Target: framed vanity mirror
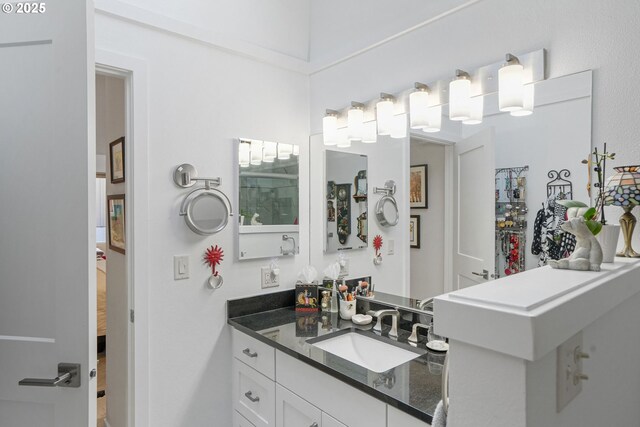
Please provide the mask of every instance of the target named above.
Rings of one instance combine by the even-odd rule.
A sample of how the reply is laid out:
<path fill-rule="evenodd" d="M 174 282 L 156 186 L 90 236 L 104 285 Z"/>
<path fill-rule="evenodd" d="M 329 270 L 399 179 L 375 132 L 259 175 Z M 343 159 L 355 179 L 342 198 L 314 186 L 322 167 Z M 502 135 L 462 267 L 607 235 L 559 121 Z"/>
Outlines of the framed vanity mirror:
<path fill-rule="evenodd" d="M 367 173 L 368 161 L 365 155 L 330 150 L 326 150 L 324 157 L 324 174 L 326 186 L 325 194 L 326 206 L 324 218 L 325 236 L 326 236 L 324 249 L 326 253 L 365 248 L 368 246 L 368 192 Z"/>
<path fill-rule="evenodd" d="M 299 147 L 291 144 L 249 139 L 241 139 L 237 142 L 238 216 L 238 260 L 297 255 L 299 250 Z"/>

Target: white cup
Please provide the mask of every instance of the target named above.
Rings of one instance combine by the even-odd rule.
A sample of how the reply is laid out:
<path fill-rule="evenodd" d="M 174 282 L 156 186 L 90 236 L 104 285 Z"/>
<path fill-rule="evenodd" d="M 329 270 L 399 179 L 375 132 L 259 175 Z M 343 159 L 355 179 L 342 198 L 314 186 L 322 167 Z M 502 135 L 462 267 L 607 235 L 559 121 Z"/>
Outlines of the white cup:
<path fill-rule="evenodd" d="M 339 311 L 340 317 L 345 320 L 351 320 L 352 316 L 356 314 L 356 300 L 352 301 L 340 300 L 339 303 L 340 308 Z"/>

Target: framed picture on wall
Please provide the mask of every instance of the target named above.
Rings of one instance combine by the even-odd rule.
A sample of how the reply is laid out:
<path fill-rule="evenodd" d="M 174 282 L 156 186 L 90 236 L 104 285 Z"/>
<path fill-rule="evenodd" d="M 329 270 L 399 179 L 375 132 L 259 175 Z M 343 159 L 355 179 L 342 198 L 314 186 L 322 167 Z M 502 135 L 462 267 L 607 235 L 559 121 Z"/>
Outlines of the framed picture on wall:
<path fill-rule="evenodd" d="M 428 165 L 423 165 L 410 166 L 410 208 L 414 209 L 417 208 L 428 208 Z"/>
<path fill-rule="evenodd" d="M 110 152 L 109 150 L 111 183 L 120 183 L 125 181 L 125 154 L 124 150 L 125 138 L 121 137 L 114 141 L 109 144 Z"/>
<path fill-rule="evenodd" d="M 420 215 L 411 215 L 409 223 L 409 240 L 411 248 L 420 248 Z"/>
<path fill-rule="evenodd" d="M 125 254 L 126 243 L 125 232 L 125 197 L 124 193 L 119 195 L 111 195 L 107 196 L 108 212 L 108 229 L 109 247 L 110 249 L 120 253 Z"/>

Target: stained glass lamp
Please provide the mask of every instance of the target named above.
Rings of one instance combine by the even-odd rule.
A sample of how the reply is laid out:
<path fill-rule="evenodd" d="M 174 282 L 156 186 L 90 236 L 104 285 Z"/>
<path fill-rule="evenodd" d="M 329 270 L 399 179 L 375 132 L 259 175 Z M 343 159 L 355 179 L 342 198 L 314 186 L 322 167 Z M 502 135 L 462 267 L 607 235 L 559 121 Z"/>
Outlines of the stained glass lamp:
<path fill-rule="evenodd" d="M 631 212 L 634 207 L 640 205 L 640 165 L 630 166 L 615 167 L 616 174 L 609 178 L 606 184 L 604 195 L 604 205 L 619 206 L 623 208 L 624 213 L 619 219 L 625 242 L 625 247 L 623 251 L 617 254 L 617 256 L 635 258 L 640 256 L 638 253 L 633 250 L 631 244 L 633 232 L 636 224 L 636 218 Z"/>

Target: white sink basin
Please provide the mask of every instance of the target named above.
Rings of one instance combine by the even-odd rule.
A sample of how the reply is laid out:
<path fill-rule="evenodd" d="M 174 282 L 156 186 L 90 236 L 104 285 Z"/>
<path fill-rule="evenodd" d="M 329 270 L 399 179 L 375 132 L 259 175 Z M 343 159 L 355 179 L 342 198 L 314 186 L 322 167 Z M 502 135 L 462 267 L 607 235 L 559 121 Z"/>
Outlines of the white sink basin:
<path fill-rule="evenodd" d="M 353 332 L 344 334 L 312 344 L 316 347 L 377 373 L 382 373 L 420 356 L 420 354 L 400 348 L 388 343 Z"/>

